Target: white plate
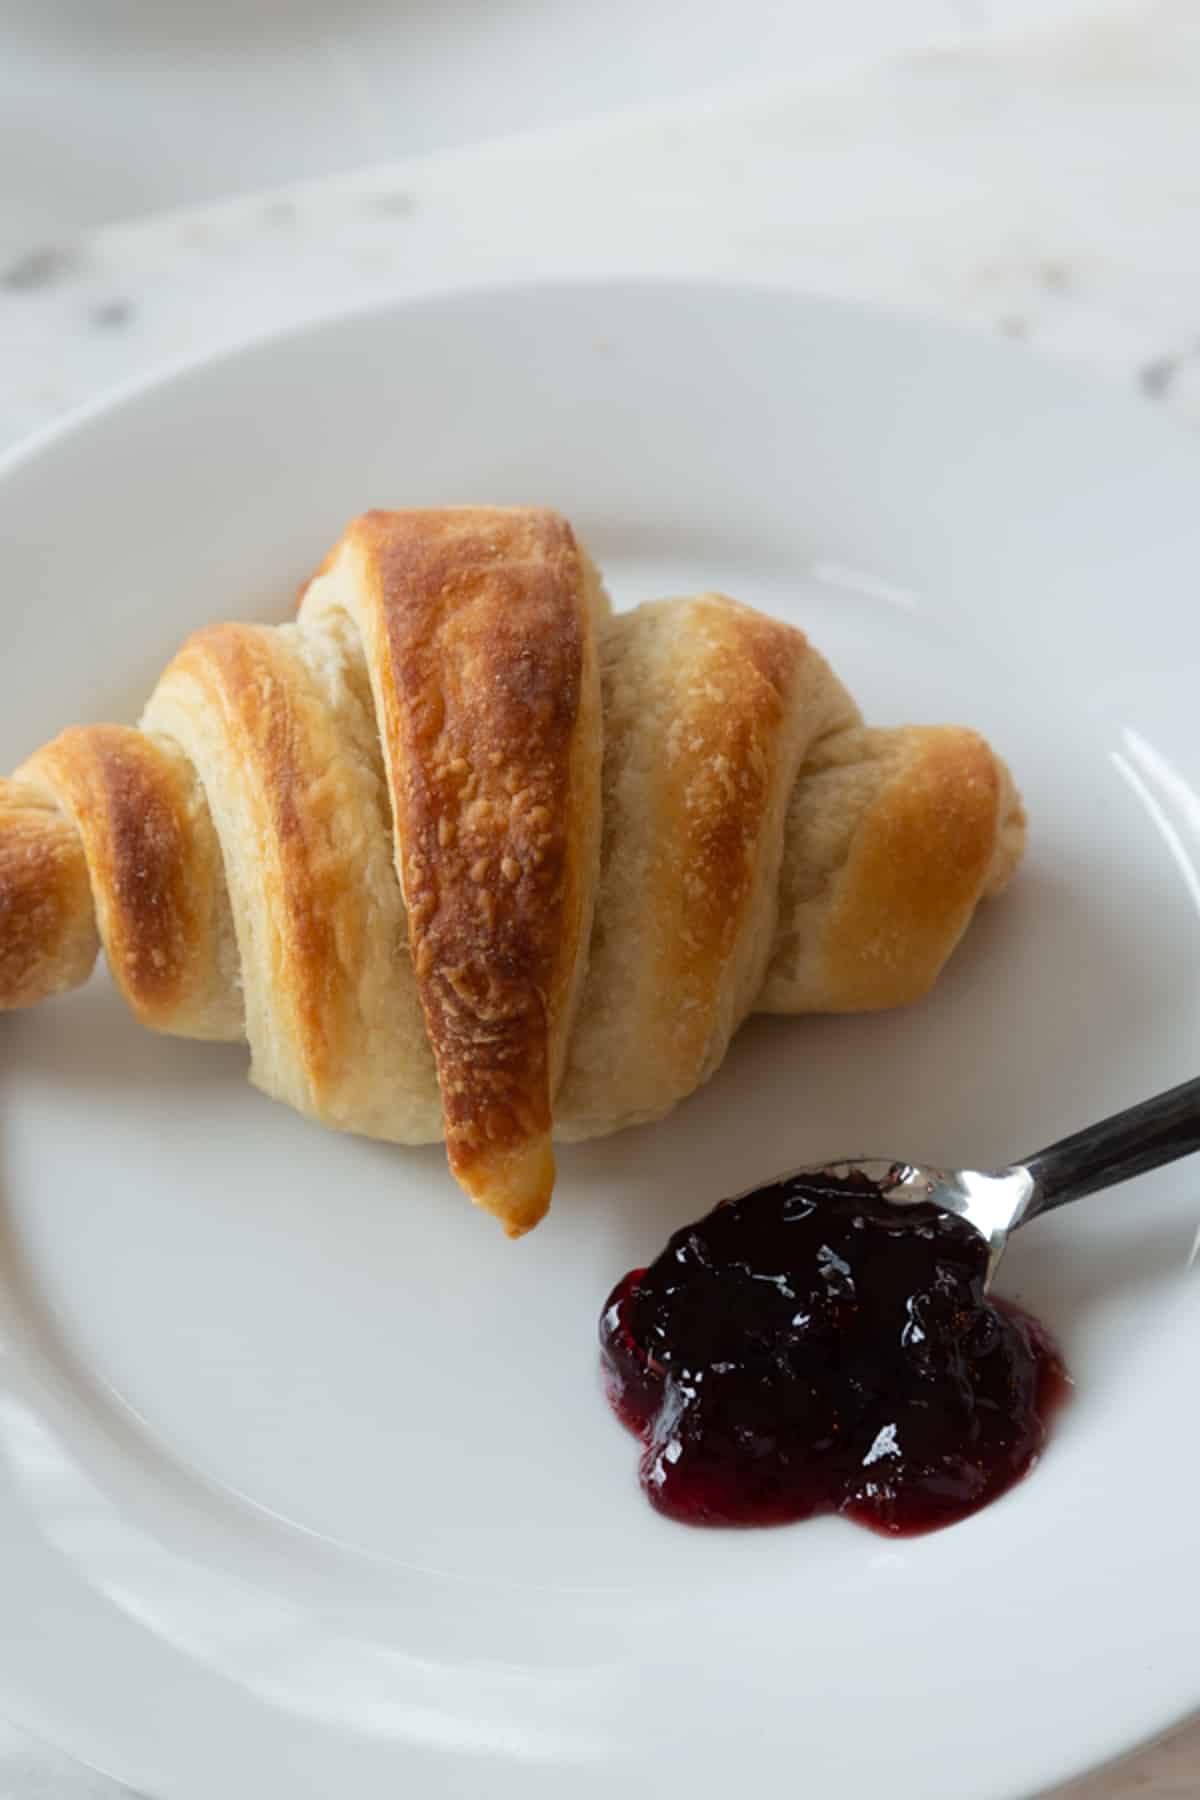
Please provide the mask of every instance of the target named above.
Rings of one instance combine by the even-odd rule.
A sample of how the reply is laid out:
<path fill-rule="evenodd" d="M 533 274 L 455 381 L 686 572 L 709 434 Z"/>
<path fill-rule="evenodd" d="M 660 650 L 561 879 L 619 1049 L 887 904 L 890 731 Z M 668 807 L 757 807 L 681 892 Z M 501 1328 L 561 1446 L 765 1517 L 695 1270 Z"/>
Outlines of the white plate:
<path fill-rule="evenodd" d="M 156 1040 L 132 1025 L 106 985 L 0 1024 L 4 1251 L 0 1300 L 0 1708 L 80 1755 L 169 1800 L 421 1796 L 713 1796 L 768 1782 L 834 1799 L 983 1800 L 1028 1793 L 1163 1727 L 1198 1702 L 1195 1399 L 1200 1323 L 1190 1266 L 1200 1173 L 1185 1164 L 1035 1226 L 1014 1247 L 1003 1284 L 1049 1320 L 1079 1384 L 1041 1468 L 1002 1502 L 950 1532 L 892 1545 L 838 1520 L 745 1535 L 691 1532 L 658 1519 L 637 1493 L 634 1444 L 608 1414 L 596 1381 L 595 1317 L 611 1280 L 719 1195 L 791 1163 L 878 1148 L 943 1162 L 1000 1160 L 1196 1071 L 1200 963 L 1199 454 L 1152 411 L 1005 345 L 778 294 L 715 288 L 600 286 L 466 295 L 337 322 L 189 370 L 76 421 L 8 464 L 0 483 L 5 767 L 68 720 L 131 715 L 183 631 L 216 617 L 276 617 L 351 514 L 368 505 L 534 499 L 565 509 L 597 553 L 621 603 L 712 584 L 805 625 L 877 721 L 961 719 L 981 727 L 1013 761 L 1033 818 L 1029 862 L 1009 897 L 983 913 L 932 999 L 897 1016 L 752 1023 L 719 1077 L 664 1125 L 566 1153 L 554 1213 L 532 1238 L 513 1246 L 455 1192 L 436 1152 L 406 1153 L 321 1132 L 248 1090 L 239 1050 Z"/>

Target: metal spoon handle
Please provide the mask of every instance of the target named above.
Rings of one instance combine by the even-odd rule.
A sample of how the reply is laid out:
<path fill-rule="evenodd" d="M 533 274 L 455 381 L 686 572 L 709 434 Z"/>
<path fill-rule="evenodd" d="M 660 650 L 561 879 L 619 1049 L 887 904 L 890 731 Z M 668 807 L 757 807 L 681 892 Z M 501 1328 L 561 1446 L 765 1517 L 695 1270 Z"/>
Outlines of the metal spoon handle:
<path fill-rule="evenodd" d="M 1193 1079 L 1084 1129 L 1020 1160 L 1015 1169 L 1024 1169 L 1032 1179 L 1033 1190 L 1020 1218 L 1022 1223 L 1042 1213 L 1131 1178 L 1200 1149 L 1200 1079 Z"/>

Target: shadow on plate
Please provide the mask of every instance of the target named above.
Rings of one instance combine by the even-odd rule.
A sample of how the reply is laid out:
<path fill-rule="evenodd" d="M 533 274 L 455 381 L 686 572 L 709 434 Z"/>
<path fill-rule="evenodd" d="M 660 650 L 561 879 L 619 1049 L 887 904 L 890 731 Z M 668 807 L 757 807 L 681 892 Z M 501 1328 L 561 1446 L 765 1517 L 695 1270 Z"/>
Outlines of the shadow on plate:
<path fill-rule="evenodd" d="M 22 1078 L 101 1092 L 138 1090 L 149 1094 L 183 1088 L 196 1091 L 198 1097 L 245 1078 L 247 1053 L 244 1045 L 167 1038 L 142 1028 L 132 1017 L 103 972 L 82 990 L 28 1012 L 12 1014 L 0 1022 L 0 1062 L 19 1064 Z"/>

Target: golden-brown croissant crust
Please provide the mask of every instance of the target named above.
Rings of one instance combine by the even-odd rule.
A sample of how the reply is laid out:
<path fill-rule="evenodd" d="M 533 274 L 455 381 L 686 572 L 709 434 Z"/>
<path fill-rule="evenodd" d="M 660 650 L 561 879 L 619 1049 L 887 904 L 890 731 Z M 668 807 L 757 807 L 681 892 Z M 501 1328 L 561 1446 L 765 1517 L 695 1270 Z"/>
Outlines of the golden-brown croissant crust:
<path fill-rule="evenodd" d="M 583 1137 L 661 1116 L 715 1071 L 748 1012 L 850 1011 L 901 1005 L 928 990 L 984 897 L 1001 891 L 1022 857 L 1025 816 L 1005 766 L 973 731 L 954 727 L 872 728 L 803 634 L 717 594 L 655 602 L 612 617 L 598 575 L 565 520 L 542 508 L 468 508 L 367 514 L 353 522 L 303 594 L 296 622 L 275 627 L 223 624 L 195 634 L 162 675 L 138 726 L 75 726 L 35 753 L 0 789 L 0 1009 L 31 1005 L 85 982 L 102 944 L 115 982 L 142 1023 L 176 1035 L 248 1041 L 254 1083 L 322 1123 L 407 1144 L 445 1138 L 451 1170 L 466 1191 L 518 1235 L 546 1212 L 555 1176 L 551 1137 Z"/>

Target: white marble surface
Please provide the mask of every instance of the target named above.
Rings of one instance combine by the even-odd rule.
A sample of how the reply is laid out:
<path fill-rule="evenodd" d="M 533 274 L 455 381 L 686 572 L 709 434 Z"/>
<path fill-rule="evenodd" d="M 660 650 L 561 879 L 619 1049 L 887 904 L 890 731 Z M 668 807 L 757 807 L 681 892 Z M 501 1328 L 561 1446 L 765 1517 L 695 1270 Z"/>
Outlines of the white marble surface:
<path fill-rule="evenodd" d="M 69 231 L 293 180 L 351 171 L 364 164 L 605 114 L 617 106 L 667 100 L 778 74 L 810 76 L 837 61 L 929 45 L 979 42 L 988 32 L 1094 12 L 1098 0 L 838 0 L 741 0 L 735 9 L 715 0 L 609 0 L 600 8 L 579 0 L 340 0 L 168 0 L 0 0 L 0 141 L 19 144 L 20 156 L 0 161 L 0 247 L 31 224 Z"/>
<path fill-rule="evenodd" d="M 918 308 L 1085 361 L 1200 420 L 1200 243 L 1195 228 L 1200 162 L 1200 14 L 1190 0 L 1143 0 L 1042 38 L 911 53 L 810 83 L 778 82 L 470 148 L 424 156 L 66 238 L 30 237 L 0 269 L 0 440 L 12 440 L 107 388 L 184 357 L 334 309 L 470 281 L 628 270 L 748 276 Z"/>
<path fill-rule="evenodd" d="M 470 282 L 613 272 L 681 272 L 768 280 L 920 310 L 1092 364 L 1102 379 L 1140 386 L 1150 400 L 1200 427 L 1200 17 L 1191 0 L 1140 0 L 1140 4 L 1072 6 L 1069 25 L 998 41 L 979 31 L 834 72 L 764 82 L 759 63 L 736 91 L 724 86 L 610 118 L 371 166 L 324 179 L 71 234 L 60 204 L 25 220 L 24 236 L 7 235 L 0 277 L 0 444 L 11 444 L 109 389 L 185 358 L 330 311 Z M 1200 1791 L 1200 1725 L 1069 1791 L 1072 1800 L 1193 1800 Z M 0 1727 L 0 1792 L 17 1800 L 98 1800 L 119 1791 Z"/>

